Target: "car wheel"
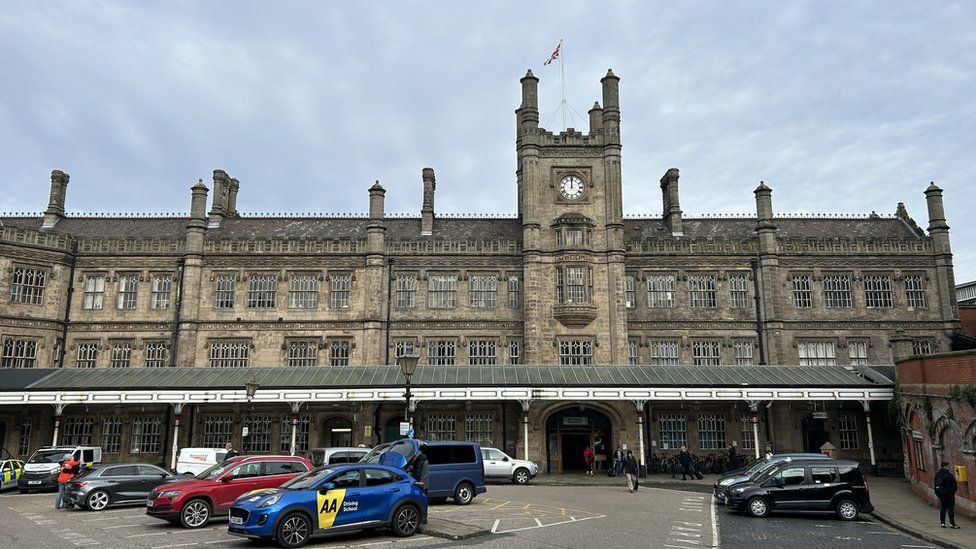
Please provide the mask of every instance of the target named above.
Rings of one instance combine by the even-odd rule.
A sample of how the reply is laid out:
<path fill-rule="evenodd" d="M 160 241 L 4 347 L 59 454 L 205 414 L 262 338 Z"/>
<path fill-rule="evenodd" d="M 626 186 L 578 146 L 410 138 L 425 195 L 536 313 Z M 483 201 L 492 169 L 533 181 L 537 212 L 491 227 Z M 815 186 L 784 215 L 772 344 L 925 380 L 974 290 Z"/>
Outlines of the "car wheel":
<path fill-rule="evenodd" d="M 769 507 L 767 502 L 761 497 L 751 497 L 746 504 L 746 509 L 751 516 L 759 518 L 766 517 L 769 513 Z"/>
<path fill-rule="evenodd" d="M 283 518 L 276 529 L 275 538 L 276 542 L 283 547 L 288 548 L 298 548 L 303 546 L 307 543 L 311 533 L 311 523 L 308 517 L 301 513 L 292 513 Z"/>
<path fill-rule="evenodd" d="M 183 527 L 191 529 L 201 528 L 207 524 L 211 517 L 211 509 L 209 504 L 203 499 L 193 499 L 186 503 L 183 507 L 180 513 L 180 522 Z"/>
<path fill-rule="evenodd" d="M 420 526 L 421 520 L 421 516 L 418 508 L 410 504 L 402 506 L 395 511 L 391 521 L 390 527 L 395 536 L 402 537 L 408 537 L 414 535 Z"/>
<path fill-rule="evenodd" d="M 108 493 L 102 490 L 96 490 L 88 495 L 85 501 L 85 507 L 91 511 L 100 511 L 106 508 L 110 502 L 110 497 Z"/>
<path fill-rule="evenodd" d="M 839 518 L 846 521 L 856 520 L 860 513 L 859 508 L 857 504 L 850 500 L 841 500 L 836 507 L 836 513 Z"/>
<path fill-rule="evenodd" d="M 456 504 L 461 505 L 466 505 L 470 504 L 474 497 L 474 489 L 471 484 L 464 482 L 457 486 L 453 496 Z"/>
<path fill-rule="evenodd" d="M 523 485 L 528 483 L 531 477 L 527 469 L 521 468 L 518 468 L 513 475 L 513 482 L 517 484 Z"/>

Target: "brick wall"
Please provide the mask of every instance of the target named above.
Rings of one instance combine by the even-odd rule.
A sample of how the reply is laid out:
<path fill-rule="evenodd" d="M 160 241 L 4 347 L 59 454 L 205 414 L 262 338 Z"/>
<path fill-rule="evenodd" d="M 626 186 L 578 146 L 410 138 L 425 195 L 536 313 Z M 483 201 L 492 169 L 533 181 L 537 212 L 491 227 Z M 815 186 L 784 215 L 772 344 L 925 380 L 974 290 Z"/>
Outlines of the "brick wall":
<path fill-rule="evenodd" d="M 976 517 L 976 401 L 968 398 L 976 386 L 976 351 L 971 350 L 917 357 L 897 363 L 898 401 L 902 417 L 906 475 L 911 478 L 914 492 L 930 503 L 936 504 L 931 481 L 941 461 L 948 461 L 951 467 L 964 466 L 969 480 L 959 482 L 957 505 L 959 513 Z"/>
<path fill-rule="evenodd" d="M 963 332 L 973 337 L 976 337 L 976 305 L 959 305 L 959 314 L 961 322 L 961 328 Z"/>

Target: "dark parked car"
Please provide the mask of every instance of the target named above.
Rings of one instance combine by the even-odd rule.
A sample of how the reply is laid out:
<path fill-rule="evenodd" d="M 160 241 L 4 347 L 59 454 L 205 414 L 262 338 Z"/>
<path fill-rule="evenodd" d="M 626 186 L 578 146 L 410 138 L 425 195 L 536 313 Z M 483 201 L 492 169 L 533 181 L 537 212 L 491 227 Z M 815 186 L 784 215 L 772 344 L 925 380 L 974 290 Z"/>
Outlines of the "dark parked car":
<path fill-rule="evenodd" d="M 745 467 L 728 472 L 721 476 L 713 486 L 713 494 L 718 504 L 724 504 L 728 498 L 729 488 L 733 485 L 749 481 L 752 477 L 762 474 L 768 469 L 784 461 L 802 459 L 830 459 L 825 454 L 809 453 L 784 453 L 756 459 L 752 461 Z"/>
<path fill-rule="evenodd" d="M 155 465 L 140 463 L 133 464 L 112 464 L 100 465 L 84 471 L 67 484 L 64 496 L 68 503 L 92 511 L 100 511 L 111 505 L 132 504 L 145 505 L 146 499 L 151 491 L 158 486 L 176 479 L 175 475 Z"/>
<path fill-rule="evenodd" d="M 834 512 L 842 520 L 854 520 L 863 512 L 874 511 L 870 502 L 867 484 L 857 461 L 819 460 L 795 460 L 785 461 L 748 481 L 731 486 L 728 506 L 734 510 L 743 510 L 755 517 L 766 517 L 773 511 L 803 511 Z"/>

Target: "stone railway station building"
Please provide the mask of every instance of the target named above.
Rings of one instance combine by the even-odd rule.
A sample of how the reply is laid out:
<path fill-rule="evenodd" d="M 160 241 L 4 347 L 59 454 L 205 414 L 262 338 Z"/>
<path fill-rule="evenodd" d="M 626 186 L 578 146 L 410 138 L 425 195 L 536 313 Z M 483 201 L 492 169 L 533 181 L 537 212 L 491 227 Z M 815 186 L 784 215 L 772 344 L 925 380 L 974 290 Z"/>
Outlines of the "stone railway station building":
<path fill-rule="evenodd" d="M 536 461 L 551 473 L 581 469 L 583 447 L 595 444 L 601 459 L 620 444 L 664 457 L 685 444 L 697 455 L 718 454 L 734 441 L 742 455 L 766 450 L 815 450 L 829 441 L 841 456 L 901 469 L 900 434 L 887 410 L 894 389 L 892 364 L 900 357 L 951 350 L 959 329 L 948 231 L 939 187 L 927 187 L 928 228 L 922 231 L 900 204 L 895 215 L 787 216 L 774 214 L 771 188 L 758 184 L 755 216 L 683 217 L 677 168 L 660 178 L 661 217 L 626 217 L 622 200 L 619 80 L 611 71 L 602 79 L 602 101 L 589 110 L 589 131 L 549 132 L 539 126 L 536 76 L 524 75 L 516 128 L 518 212 L 511 217 L 447 216 L 435 213 L 435 173 L 423 168 L 420 217 L 388 216 L 380 183 L 369 187 L 369 215 L 266 217 L 238 213 L 240 181 L 215 169 L 211 186 L 193 185 L 187 216 L 66 215 L 67 173 L 52 171 L 49 207 L 40 215 L 2 215 L 0 230 L 0 440 L 8 453 L 22 457 L 51 442 L 102 445 L 106 460 L 171 463 L 175 447 L 233 444 L 250 452 L 306 452 L 309 447 L 372 444 L 395 437 L 405 412 L 397 356 L 419 354 L 411 415 L 419 438 L 475 440 Z M 245 402 L 244 383 L 253 377 L 261 386 L 251 404 Z"/>

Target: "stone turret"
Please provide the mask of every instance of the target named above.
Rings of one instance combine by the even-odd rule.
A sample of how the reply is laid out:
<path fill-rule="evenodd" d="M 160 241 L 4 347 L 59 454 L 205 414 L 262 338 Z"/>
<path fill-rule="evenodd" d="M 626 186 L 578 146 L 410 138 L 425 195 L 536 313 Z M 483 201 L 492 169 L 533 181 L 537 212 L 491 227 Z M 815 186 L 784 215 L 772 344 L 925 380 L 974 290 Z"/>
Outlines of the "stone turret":
<path fill-rule="evenodd" d="M 423 186 L 423 203 L 421 213 L 422 222 L 421 229 L 421 236 L 432 236 L 434 215 L 434 200 L 436 185 L 435 174 L 433 169 L 428 167 L 422 170 Z"/>
<path fill-rule="evenodd" d="M 670 230 L 673 236 L 683 236 L 682 215 L 679 200 L 679 170 L 676 168 L 670 168 L 660 180 L 663 202 L 663 218 L 665 223 Z"/>
<path fill-rule="evenodd" d="M 191 189 L 191 199 L 190 218 L 186 226 L 186 248 L 188 253 L 193 254 L 201 254 L 203 250 L 203 240 L 207 225 L 206 207 L 208 191 L 201 178 Z"/>
<path fill-rule="evenodd" d="M 924 192 L 926 198 L 929 222 L 928 231 L 930 237 L 935 258 L 936 270 L 935 274 L 938 287 L 951 289 L 955 288 L 955 283 L 949 234 L 949 226 L 946 221 L 943 200 L 943 190 L 932 181 Z M 959 317 L 958 304 L 954 298 L 953 291 L 939 293 L 939 303 L 945 318 L 953 319 L 946 326 L 947 335 L 959 330 Z"/>
<path fill-rule="evenodd" d="M 589 117 L 589 132 L 591 136 L 603 128 L 603 110 L 598 101 L 594 103 L 593 107 L 588 111 Z"/>
<path fill-rule="evenodd" d="M 924 193 L 926 198 L 929 221 L 928 230 L 935 244 L 937 253 L 951 253 L 948 235 L 949 231 L 949 227 L 946 221 L 943 202 L 943 191 L 932 181 Z"/>
<path fill-rule="evenodd" d="M 606 143 L 620 144 L 620 134 L 619 129 L 620 125 L 619 94 L 619 78 L 613 74 L 612 70 L 608 69 L 607 74 L 601 80 L 603 91 L 603 99 L 602 126 L 606 133 Z"/>
<path fill-rule="evenodd" d="M 520 80 L 522 87 L 522 102 L 520 108 L 516 110 L 518 127 L 518 133 L 530 133 L 538 128 L 539 124 L 538 97 L 538 85 L 539 79 L 533 75 L 532 71 L 528 70 L 524 77 Z"/>
<path fill-rule="evenodd" d="M 68 174 L 59 170 L 54 170 L 51 172 L 50 195 L 49 204 L 44 214 L 44 220 L 41 228 L 52 228 L 64 217 L 65 211 L 65 206 L 66 188 L 68 184 L 69 178 Z"/>
<path fill-rule="evenodd" d="M 377 180 L 369 189 L 369 223 L 367 227 L 367 246 L 369 255 L 383 255 L 385 243 L 384 239 L 386 227 L 384 220 L 385 196 L 385 190 Z"/>

